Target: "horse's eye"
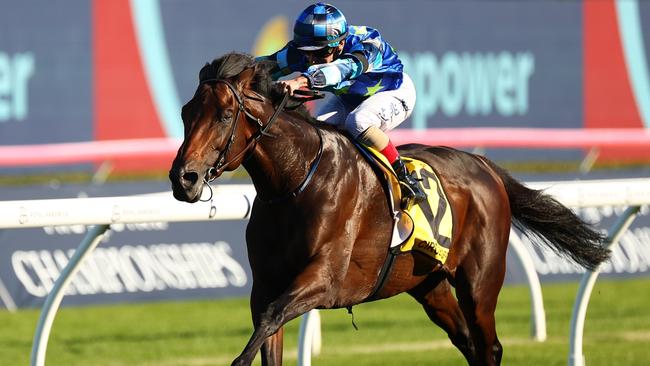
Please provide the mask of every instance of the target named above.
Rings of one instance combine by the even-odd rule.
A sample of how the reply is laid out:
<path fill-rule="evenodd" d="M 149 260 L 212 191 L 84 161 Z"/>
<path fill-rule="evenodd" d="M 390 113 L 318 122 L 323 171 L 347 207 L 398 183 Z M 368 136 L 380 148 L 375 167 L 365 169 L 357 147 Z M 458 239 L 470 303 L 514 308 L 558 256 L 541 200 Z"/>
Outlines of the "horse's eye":
<path fill-rule="evenodd" d="M 224 113 L 223 114 L 219 120 L 221 122 L 225 123 L 229 123 L 232 119 L 232 112 L 228 111 Z"/>

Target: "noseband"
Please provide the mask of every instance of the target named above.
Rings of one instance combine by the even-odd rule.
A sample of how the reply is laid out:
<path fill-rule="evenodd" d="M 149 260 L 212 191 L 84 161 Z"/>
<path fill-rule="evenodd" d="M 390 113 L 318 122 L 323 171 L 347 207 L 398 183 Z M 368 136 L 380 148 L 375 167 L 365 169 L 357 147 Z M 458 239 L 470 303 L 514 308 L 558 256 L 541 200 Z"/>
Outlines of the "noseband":
<path fill-rule="evenodd" d="M 220 150 L 220 154 L 214 165 L 209 169 L 204 180 L 207 183 L 211 182 L 218 176 L 234 161 L 238 159 L 256 145 L 257 141 L 263 136 L 276 137 L 266 132 L 276 120 L 281 111 L 283 110 L 288 100 L 289 94 L 285 92 L 282 100 L 273 114 L 265 124 L 257 117 L 251 114 L 245 107 L 243 99 L 232 83 L 227 80 L 214 78 L 201 81 L 201 85 L 208 82 L 222 83 L 226 85 L 231 91 L 238 105 L 227 142 L 224 148 Z M 249 141 L 244 149 L 234 157 L 227 162 L 224 162 L 227 155 L 234 141 L 235 137 L 236 127 L 242 111 L 247 118 L 256 122 L 258 129 Z M 244 95 L 247 98 L 264 101 L 260 95 L 260 99 Z"/>

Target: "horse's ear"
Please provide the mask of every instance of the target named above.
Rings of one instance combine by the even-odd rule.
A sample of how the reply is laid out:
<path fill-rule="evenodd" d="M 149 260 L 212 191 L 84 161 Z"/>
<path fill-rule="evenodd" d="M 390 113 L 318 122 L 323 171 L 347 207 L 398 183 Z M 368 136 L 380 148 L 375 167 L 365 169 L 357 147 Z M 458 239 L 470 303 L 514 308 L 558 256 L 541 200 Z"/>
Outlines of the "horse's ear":
<path fill-rule="evenodd" d="M 206 63 L 201 69 L 199 73 L 199 81 L 200 83 L 204 80 L 209 78 L 209 75 L 208 75 L 211 69 L 210 68 L 210 64 L 206 62 Z"/>

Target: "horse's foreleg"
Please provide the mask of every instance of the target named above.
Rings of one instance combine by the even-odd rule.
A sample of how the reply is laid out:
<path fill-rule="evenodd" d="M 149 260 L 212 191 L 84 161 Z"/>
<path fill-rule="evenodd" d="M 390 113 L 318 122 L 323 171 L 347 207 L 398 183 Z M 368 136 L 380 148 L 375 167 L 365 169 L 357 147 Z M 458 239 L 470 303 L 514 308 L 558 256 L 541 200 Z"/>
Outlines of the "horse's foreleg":
<path fill-rule="evenodd" d="M 261 348 L 261 360 L 262 366 L 278 366 L 282 364 L 283 346 L 283 327 L 280 327 L 276 333 L 265 339 L 265 340 Z"/>
<path fill-rule="evenodd" d="M 446 331 L 451 342 L 459 349 L 470 365 L 475 363 L 475 350 L 472 342 L 470 333 L 463 314 L 456 299 L 453 295 L 449 283 L 442 272 L 437 272 L 432 274 L 423 282 L 409 292 L 423 307 L 427 315 L 433 322 Z"/>
<path fill-rule="evenodd" d="M 250 365 L 258 351 L 270 336 L 274 334 L 287 322 L 313 309 L 322 303 L 326 292 L 329 287 L 326 281 L 329 277 L 322 273 L 324 266 L 314 262 L 295 278 L 291 285 L 276 299 L 266 304 L 260 304 L 255 307 L 253 316 L 256 320 L 254 332 L 241 355 L 234 360 L 232 365 Z M 278 340 L 269 340 L 268 345 Z M 270 355 L 271 348 L 267 349 Z"/>

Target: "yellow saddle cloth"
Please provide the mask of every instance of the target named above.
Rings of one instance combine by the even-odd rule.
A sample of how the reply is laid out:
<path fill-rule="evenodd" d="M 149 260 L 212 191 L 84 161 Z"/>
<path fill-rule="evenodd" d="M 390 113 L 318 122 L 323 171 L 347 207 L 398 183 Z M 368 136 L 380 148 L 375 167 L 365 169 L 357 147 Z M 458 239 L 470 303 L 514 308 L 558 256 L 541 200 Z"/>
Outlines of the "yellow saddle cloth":
<path fill-rule="evenodd" d="M 413 172 L 427 195 L 427 200 L 417 205 L 412 205 L 407 211 L 401 210 L 399 204 L 400 188 L 396 175 L 385 157 L 374 149 L 366 147 L 374 156 L 378 165 L 384 173 L 387 182 L 395 220 L 395 226 L 391 248 L 397 248 L 401 252 L 407 252 L 413 250 L 420 252 L 444 264 L 447 258 L 452 239 L 452 228 L 453 224 L 452 211 L 438 177 L 429 165 L 416 159 L 402 157 L 409 172 Z"/>

